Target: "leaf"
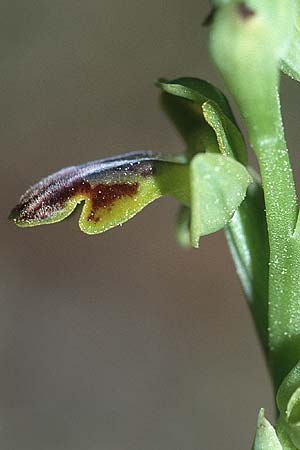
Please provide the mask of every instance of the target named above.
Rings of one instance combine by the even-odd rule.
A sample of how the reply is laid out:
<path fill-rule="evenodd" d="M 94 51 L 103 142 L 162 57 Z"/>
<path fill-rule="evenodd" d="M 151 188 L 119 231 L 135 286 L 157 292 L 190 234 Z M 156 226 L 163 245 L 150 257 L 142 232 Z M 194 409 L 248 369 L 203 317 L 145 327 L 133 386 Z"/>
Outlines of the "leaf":
<path fill-rule="evenodd" d="M 283 450 L 283 447 L 282 447 L 275 430 L 268 420 L 264 416 L 264 411 L 265 410 L 261 409 L 258 416 L 257 427 L 256 435 L 253 446 L 253 450 Z"/>
<path fill-rule="evenodd" d="M 69 216 L 82 201 L 84 203 L 79 222 L 80 229 L 87 234 L 94 234 L 103 232 L 128 220 L 150 203 L 161 196 L 169 194 L 174 196 L 184 203 L 189 203 L 189 179 L 188 166 L 180 161 L 178 157 L 168 158 L 150 153 L 145 152 L 141 153 L 133 153 L 65 168 L 47 177 L 27 190 L 9 216 L 18 226 L 25 227 L 59 222 Z"/>
<path fill-rule="evenodd" d="M 241 133 L 236 123 L 228 102 L 222 92 L 206 81 L 193 78 L 180 78 L 173 81 L 161 81 L 157 84 L 167 93 L 185 99 L 185 102 L 177 102 L 168 97 L 163 99 L 163 105 L 166 110 L 187 143 L 189 147 L 193 147 L 193 155 L 198 151 L 223 152 L 225 148 L 219 145 L 226 138 L 231 151 L 231 155 L 244 164 L 247 164 L 247 150 Z M 212 132 L 212 129 L 216 132 L 218 140 L 219 150 Z"/>
<path fill-rule="evenodd" d="M 190 170 L 191 196 L 191 242 L 194 247 L 198 248 L 200 236 L 206 235 L 219 230 L 225 226 L 231 219 L 233 215 L 245 197 L 248 186 L 251 183 L 252 179 L 245 167 L 236 161 L 223 155 L 211 154 L 198 154 L 192 159 Z"/>

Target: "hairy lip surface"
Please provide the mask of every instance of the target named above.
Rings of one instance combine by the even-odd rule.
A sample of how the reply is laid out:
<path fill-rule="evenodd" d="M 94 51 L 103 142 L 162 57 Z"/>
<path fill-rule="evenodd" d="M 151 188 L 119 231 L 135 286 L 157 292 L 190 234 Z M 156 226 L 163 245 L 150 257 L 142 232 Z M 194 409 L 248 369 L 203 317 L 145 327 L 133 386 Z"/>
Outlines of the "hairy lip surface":
<path fill-rule="evenodd" d="M 40 198 L 36 198 L 33 204 L 29 201 L 24 204 L 20 204 L 15 207 L 11 213 L 10 218 L 19 222 L 29 222 L 35 220 L 41 221 L 46 219 L 50 219 L 58 212 L 63 209 L 68 201 L 79 196 L 83 196 L 91 201 L 91 210 L 88 217 L 89 221 L 99 222 L 99 218 L 98 214 L 100 209 L 112 207 L 115 202 L 125 196 L 133 197 L 138 191 L 138 183 L 127 183 L 105 184 L 101 183 L 93 185 L 86 181 L 79 181 L 68 186 L 60 186 L 55 191 L 47 192 L 46 197 Z"/>
<path fill-rule="evenodd" d="M 34 223 L 41 223 L 49 221 L 64 210 L 68 202 L 72 200 L 76 201 L 89 200 L 90 211 L 87 220 L 97 222 L 102 209 L 108 209 L 118 200 L 124 197 L 133 197 L 138 193 L 139 187 L 138 177 L 147 178 L 155 173 L 155 163 L 160 160 L 160 157 L 149 152 L 127 154 L 102 160 L 89 162 L 81 165 L 68 167 L 48 176 L 28 189 L 21 197 L 19 202 L 9 215 L 9 219 L 14 221 L 18 224 L 23 225 Z"/>

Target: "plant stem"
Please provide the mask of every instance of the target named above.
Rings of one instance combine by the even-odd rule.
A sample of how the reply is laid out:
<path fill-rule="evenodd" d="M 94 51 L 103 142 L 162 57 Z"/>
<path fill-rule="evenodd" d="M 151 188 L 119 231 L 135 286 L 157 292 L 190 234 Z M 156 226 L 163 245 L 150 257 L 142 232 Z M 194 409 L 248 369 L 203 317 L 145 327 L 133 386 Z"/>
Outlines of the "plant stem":
<path fill-rule="evenodd" d="M 293 29 L 290 25 L 296 12 L 296 4 L 293 0 L 289 1 L 274 0 L 265 2 L 253 0 L 251 7 L 252 15 L 246 17 L 242 12 L 239 4 L 234 1 L 226 3 L 219 10 L 214 20 L 211 33 L 210 48 L 215 62 L 237 103 L 248 129 L 250 143 L 258 159 L 263 185 L 270 247 L 268 317 L 269 360 L 276 388 L 283 378 L 298 362 L 300 351 L 300 322 L 299 318 L 300 304 L 300 248 L 299 225 L 295 234 L 298 211 L 296 192 L 285 140 L 278 95 L 280 58 L 285 54 L 293 36 Z"/>
<path fill-rule="evenodd" d="M 299 357 L 300 342 L 299 333 L 295 330 L 300 327 L 294 322 L 298 319 L 294 313 L 296 309 L 300 310 L 300 277 L 295 276 L 295 266 L 299 264 L 298 243 L 293 236 L 298 213 L 296 192 L 283 129 L 279 100 L 277 89 L 273 88 L 269 85 L 268 95 L 264 96 L 265 100 L 257 112 L 254 124 L 252 115 L 247 121 L 251 144 L 258 158 L 264 191 L 270 248 L 269 287 L 269 301 L 268 322 L 270 361 L 276 388 L 280 384 L 283 378 L 298 361 Z"/>

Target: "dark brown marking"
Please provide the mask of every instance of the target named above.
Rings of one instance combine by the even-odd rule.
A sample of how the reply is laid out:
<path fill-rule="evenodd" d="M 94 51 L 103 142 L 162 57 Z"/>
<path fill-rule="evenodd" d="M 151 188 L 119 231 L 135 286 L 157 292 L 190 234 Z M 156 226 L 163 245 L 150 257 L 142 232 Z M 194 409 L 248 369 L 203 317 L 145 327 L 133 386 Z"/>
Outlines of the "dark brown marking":
<path fill-rule="evenodd" d="M 108 185 L 109 184 L 98 184 L 95 186 L 91 186 L 88 194 L 91 200 L 91 211 L 87 220 L 96 222 L 100 219 L 96 217 L 96 213 L 99 209 L 106 208 L 110 208 L 115 202 L 123 197 L 132 197 L 137 194 L 138 188 L 138 184 L 137 182 L 130 184 L 121 183 Z"/>
<path fill-rule="evenodd" d="M 63 209 L 67 201 L 79 195 L 86 195 L 91 201 L 91 211 L 89 215 L 88 220 L 96 222 L 100 219 L 96 217 L 96 213 L 99 209 L 106 208 L 110 208 L 115 202 L 125 196 L 132 197 L 137 194 L 139 182 L 129 183 L 123 183 L 107 184 L 101 183 L 93 185 L 86 181 L 82 180 L 77 180 L 70 184 L 65 186 L 61 185 L 52 190 L 50 190 L 40 199 L 35 197 L 33 202 L 29 200 L 25 203 L 21 203 L 14 208 L 10 215 L 10 219 L 15 219 L 20 222 L 29 222 L 33 220 L 37 220 L 50 219 L 57 212 Z"/>
<path fill-rule="evenodd" d="M 237 9 L 239 14 L 242 18 L 242 19 L 247 20 L 255 15 L 255 11 L 248 7 L 245 2 L 242 2 L 237 5 Z"/>

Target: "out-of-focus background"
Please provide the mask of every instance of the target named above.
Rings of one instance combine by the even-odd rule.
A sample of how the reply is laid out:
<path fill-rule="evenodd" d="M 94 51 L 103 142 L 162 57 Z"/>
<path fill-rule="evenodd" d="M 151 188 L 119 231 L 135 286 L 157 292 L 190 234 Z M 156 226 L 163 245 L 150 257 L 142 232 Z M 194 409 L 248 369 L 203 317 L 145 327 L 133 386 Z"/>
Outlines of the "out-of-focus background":
<path fill-rule="evenodd" d="M 128 151 L 144 149 L 178 153 L 184 147 L 158 106 L 158 91 L 152 84 L 157 77 L 198 76 L 223 86 L 210 61 L 207 50 L 207 30 L 200 25 L 209 11 L 208 2 L 175 0 L 130 1 L 114 0 L 2 0 L 0 8 L 1 148 L 1 195 L 0 434 L 0 450 L 149 450 L 250 449 L 258 410 L 264 405 L 268 418 L 273 417 L 270 383 L 246 304 L 221 232 L 202 240 L 199 251 L 182 251 L 173 239 L 174 218 L 177 206 L 175 201 L 164 199 L 148 207 L 132 221 L 103 235 L 90 237 L 80 233 L 75 219 L 55 225 L 22 230 L 7 222 L 7 215 L 25 189 L 40 178 L 62 167 Z M 290 147 L 297 152 L 299 87 L 285 79 L 282 86 L 284 113 Z"/>

